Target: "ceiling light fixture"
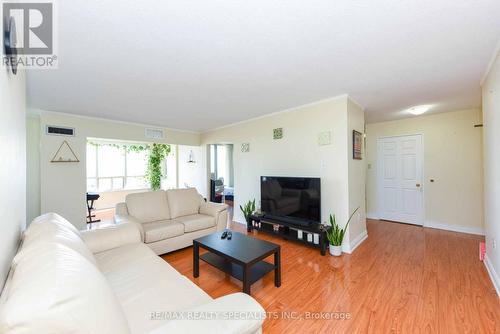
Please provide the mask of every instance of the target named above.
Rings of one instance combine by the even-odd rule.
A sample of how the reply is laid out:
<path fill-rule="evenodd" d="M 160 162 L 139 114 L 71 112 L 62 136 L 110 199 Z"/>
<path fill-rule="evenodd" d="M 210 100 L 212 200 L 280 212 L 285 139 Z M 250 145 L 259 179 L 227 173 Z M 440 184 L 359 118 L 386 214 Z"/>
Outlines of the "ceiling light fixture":
<path fill-rule="evenodd" d="M 419 105 L 421 106 L 416 106 L 412 107 L 407 110 L 410 114 L 416 115 L 420 115 L 428 111 L 431 107 L 431 105 Z"/>

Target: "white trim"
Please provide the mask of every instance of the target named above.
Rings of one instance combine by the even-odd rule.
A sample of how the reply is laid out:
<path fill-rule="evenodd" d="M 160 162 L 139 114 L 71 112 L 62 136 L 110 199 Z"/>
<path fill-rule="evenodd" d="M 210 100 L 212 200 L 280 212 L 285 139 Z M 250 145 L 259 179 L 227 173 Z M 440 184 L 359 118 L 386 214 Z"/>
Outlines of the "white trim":
<path fill-rule="evenodd" d="M 342 94 L 340 95 L 308 103 L 282 110 L 259 116 L 236 122 L 210 129 L 198 131 L 192 130 L 173 128 L 165 127 L 161 126 L 160 128 L 171 131 L 175 131 L 187 133 L 198 134 L 199 135 L 227 128 L 264 118 L 271 117 L 279 114 L 296 111 L 302 108 L 313 106 L 323 103 L 337 100 L 345 97 L 364 111 L 366 108 L 348 94 Z M 29 108 L 29 113 L 36 114 L 47 113 L 63 115 L 71 117 L 77 117 L 86 119 L 108 121 L 131 125 L 147 127 L 154 127 L 158 128 L 158 126 L 156 125 L 127 121 L 101 117 L 83 115 L 64 112 L 60 112 L 48 110 Z"/>
<path fill-rule="evenodd" d="M 381 139 L 396 138 L 402 137 L 415 136 L 420 135 L 423 139 L 424 134 L 422 133 L 411 133 L 409 134 L 393 135 L 383 136 L 377 137 L 377 140 Z"/>
<path fill-rule="evenodd" d="M 365 107 L 352 97 L 351 96 L 347 94 L 347 96 L 348 100 L 349 100 L 364 112 L 365 111 Z"/>
<path fill-rule="evenodd" d="M 367 212 L 366 217 L 368 219 L 380 220 L 378 213 L 372 212 Z"/>
<path fill-rule="evenodd" d="M 239 220 L 235 220 L 233 217 L 233 222 L 236 223 L 243 225 L 247 226 L 246 225 L 246 222 L 241 221 Z"/>
<path fill-rule="evenodd" d="M 500 40 L 499 40 L 495 48 L 490 60 L 482 77 L 480 81 L 480 86 L 484 86 L 483 85 L 487 78 L 499 53 L 500 53 Z"/>
<path fill-rule="evenodd" d="M 499 296 L 500 299 L 500 279 L 493 266 L 487 254 L 486 255 L 484 261 L 485 266 L 493 284 L 498 296 Z"/>
<path fill-rule="evenodd" d="M 344 244 L 343 243 L 342 251 L 349 254 L 352 254 L 357 247 L 365 240 L 368 238 L 367 230 L 365 230 L 361 233 L 351 241 L 348 245 Z"/>
<path fill-rule="evenodd" d="M 444 230 L 456 232 L 463 233 L 478 235 L 484 235 L 484 229 L 479 227 L 469 227 L 452 225 L 442 224 L 430 221 L 426 221 L 424 224 L 424 227 Z"/>
<path fill-rule="evenodd" d="M 239 211 L 239 209 L 237 213 L 236 210 L 236 206 L 234 206 L 233 209 L 233 217 L 232 221 L 246 226 L 246 221 L 243 215 Z"/>
<path fill-rule="evenodd" d="M 50 114 L 61 115 L 69 117 L 73 117 L 87 119 L 92 120 L 114 122 L 129 125 L 145 127 L 149 127 L 157 129 L 163 129 L 163 130 L 179 132 L 186 133 L 196 134 L 200 135 L 201 133 L 200 131 L 196 131 L 183 129 L 179 129 L 160 126 L 156 125 L 133 122 L 114 119 L 101 117 L 89 116 L 64 112 L 58 112 L 49 110 L 37 109 L 30 109 L 30 113 L 37 113 L 37 112 L 41 114 L 46 113 Z"/>
<path fill-rule="evenodd" d="M 225 125 L 211 129 L 200 132 L 203 134 L 223 129 L 243 124 L 261 119 L 263 119 L 285 113 L 297 111 L 302 108 L 313 106 L 327 102 L 338 100 L 343 98 L 349 99 L 354 103 L 360 106 L 357 102 L 350 98 L 348 94 L 344 94 L 324 99 L 304 104 L 294 107 L 274 112 L 259 116 L 236 122 Z"/>
<path fill-rule="evenodd" d="M 40 110 L 36 109 L 28 109 L 30 108 L 26 109 L 26 113 L 27 117 L 34 118 L 40 118 L 41 113 Z"/>

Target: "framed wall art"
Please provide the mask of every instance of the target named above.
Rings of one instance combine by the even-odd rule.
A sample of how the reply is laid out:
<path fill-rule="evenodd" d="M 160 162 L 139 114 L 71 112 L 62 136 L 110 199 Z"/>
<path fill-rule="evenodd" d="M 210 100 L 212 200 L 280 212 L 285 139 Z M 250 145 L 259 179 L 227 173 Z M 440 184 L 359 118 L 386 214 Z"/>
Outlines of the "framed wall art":
<path fill-rule="evenodd" d="M 353 159 L 358 160 L 362 160 L 362 156 L 363 138 L 363 134 L 355 130 L 353 130 Z"/>

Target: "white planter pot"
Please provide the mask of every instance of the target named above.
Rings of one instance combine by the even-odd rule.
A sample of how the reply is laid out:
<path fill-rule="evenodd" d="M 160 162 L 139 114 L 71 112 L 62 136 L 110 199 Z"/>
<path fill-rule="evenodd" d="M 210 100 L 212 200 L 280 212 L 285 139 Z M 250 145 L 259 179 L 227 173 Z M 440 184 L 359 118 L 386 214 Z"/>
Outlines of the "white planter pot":
<path fill-rule="evenodd" d="M 329 251 L 332 256 L 341 256 L 342 254 L 342 246 L 335 246 L 330 244 L 329 247 Z"/>

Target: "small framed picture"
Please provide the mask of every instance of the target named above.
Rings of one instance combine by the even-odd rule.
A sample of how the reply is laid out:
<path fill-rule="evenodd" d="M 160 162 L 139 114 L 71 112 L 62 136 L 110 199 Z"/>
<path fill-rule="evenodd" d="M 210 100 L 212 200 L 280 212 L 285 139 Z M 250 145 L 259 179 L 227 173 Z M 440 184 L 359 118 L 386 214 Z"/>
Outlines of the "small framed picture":
<path fill-rule="evenodd" d="M 362 154 L 363 138 L 363 134 L 355 130 L 353 130 L 353 159 L 360 160 L 362 160 Z"/>
<path fill-rule="evenodd" d="M 277 129 L 273 129 L 273 139 L 275 140 L 284 138 L 283 137 L 283 128 L 275 128 Z"/>
<path fill-rule="evenodd" d="M 241 146 L 241 152 L 246 153 L 250 151 L 250 143 L 242 143 Z"/>

